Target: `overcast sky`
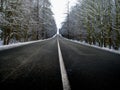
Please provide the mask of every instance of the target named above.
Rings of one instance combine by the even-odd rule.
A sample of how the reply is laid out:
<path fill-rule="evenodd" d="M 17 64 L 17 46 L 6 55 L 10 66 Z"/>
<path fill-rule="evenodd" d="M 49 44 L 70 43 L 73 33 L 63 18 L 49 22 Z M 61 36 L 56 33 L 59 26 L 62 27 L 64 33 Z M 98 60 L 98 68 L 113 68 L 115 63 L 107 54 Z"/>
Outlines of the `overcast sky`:
<path fill-rule="evenodd" d="M 64 21 L 66 14 L 64 13 L 67 13 L 67 6 L 68 0 L 50 0 L 52 4 L 52 9 L 54 13 L 55 21 L 56 19 L 57 27 L 60 28 L 61 27 L 61 23 Z M 76 4 L 74 3 L 78 0 L 69 0 L 70 2 L 70 6 L 72 6 Z"/>

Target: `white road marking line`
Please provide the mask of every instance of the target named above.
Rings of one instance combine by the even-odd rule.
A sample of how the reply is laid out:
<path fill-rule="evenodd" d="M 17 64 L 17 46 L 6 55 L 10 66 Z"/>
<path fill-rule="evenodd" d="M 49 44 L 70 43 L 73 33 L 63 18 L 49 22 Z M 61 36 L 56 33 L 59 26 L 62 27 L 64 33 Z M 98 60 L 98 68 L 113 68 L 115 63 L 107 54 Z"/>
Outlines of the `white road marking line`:
<path fill-rule="evenodd" d="M 60 45 L 58 39 L 57 40 L 58 49 L 59 59 L 60 67 L 61 71 L 62 81 L 63 86 L 63 90 L 71 90 L 70 85 L 67 74 L 63 60 L 62 53 L 61 52 Z"/>

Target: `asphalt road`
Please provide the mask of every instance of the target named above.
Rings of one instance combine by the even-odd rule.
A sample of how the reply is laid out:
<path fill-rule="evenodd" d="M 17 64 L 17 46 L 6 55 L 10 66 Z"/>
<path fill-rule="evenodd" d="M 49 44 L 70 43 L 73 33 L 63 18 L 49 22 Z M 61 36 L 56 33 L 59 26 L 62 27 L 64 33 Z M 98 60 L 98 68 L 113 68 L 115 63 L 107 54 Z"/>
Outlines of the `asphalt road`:
<path fill-rule="evenodd" d="M 70 84 L 71 90 L 110 90 L 108 89 L 116 90 L 120 90 L 120 55 L 97 49 L 90 47 L 85 46 L 69 41 L 61 37 L 57 36 L 52 39 L 40 42 L 27 45 L 18 47 L 12 49 L 1 51 L 0 52 L 0 89 L 3 90 L 25 90 L 23 89 L 30 90 L 63 90 L 61 73 L 59 60 L 58 55 L 57 39 L 58 39 L 60 46 L 63 58 L 63 61 L 65 66 L 68 79 Z"/>
<path fill-rule="evenodd" d="M 60 38 L 60 44 L 63 57 L 64 62 L 66 67 L 66 70 L 68 74 L 68 77 L 70 84 L 72 90 L 120 90 L 120 55 L 111 53 L 106 51 L 101 50 L 90 47 L 85 46 L 66 40 L 62 38 Z"/>
<path fill-rule="evenodd" d="M 55 37 L 54 39 L 49 40 L 32 44 L 27 45 L 3 51 L 0 52 L 0 89 L 3 90 L 62 90 L 62 85 L 60 69 L 58 57 L 57 45 L 57 41 Z"/>

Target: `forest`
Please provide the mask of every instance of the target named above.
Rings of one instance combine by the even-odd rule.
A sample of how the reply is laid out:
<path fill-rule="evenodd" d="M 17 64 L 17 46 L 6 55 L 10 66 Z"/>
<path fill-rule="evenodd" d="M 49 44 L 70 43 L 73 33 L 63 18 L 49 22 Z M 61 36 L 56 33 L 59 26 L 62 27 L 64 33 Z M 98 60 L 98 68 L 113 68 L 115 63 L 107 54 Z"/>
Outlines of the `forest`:
<path fill-rule="evenodd" d="M 36 40 L 43 39 L 51 37 L 55 34 L 56 34 L 57 29 L 56 24 L 54 19 L 52 10 L 51 9 L 51 4 L 49 0 L 0 0 L 0 40 L 3 41 L 3 45 L 6 45 L 10 43 L 23 42 Z"/>
<path fill-rule="evenodd" d="M 62 24 L 62 29 L 61 27 L 60 32 L 62 35 L 63 36 L 70 39 L 73 39 L 86 42 L 87 43 L 95 45 L 102 47 L 109 47 L 110 49 L 112 48 L 116 50 L 118 50 L 120 47 L 120 0 L 78 0 L 78 2 L 70 11 L 69 6 L 68 4 L 68 7 L 67 16 L 65 20 Z"/>

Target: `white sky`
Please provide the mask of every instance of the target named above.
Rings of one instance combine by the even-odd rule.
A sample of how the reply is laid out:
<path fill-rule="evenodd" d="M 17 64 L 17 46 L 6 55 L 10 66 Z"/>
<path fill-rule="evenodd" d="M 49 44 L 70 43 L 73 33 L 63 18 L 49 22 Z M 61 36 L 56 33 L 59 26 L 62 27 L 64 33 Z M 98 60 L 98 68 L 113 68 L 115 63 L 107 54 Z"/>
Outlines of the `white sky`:
<path fill-rule="evenodd" d="M 68 1 L 70 2 L 70 6 L 76 5 L 75 4 L 75 3 L 77 0 L 50 0 L 52 4 L 52 11 L 54 12 L 54 16 L 56 21 L 57 27 L 60 28 L 61 27 L 61 23 L 64 21 L 66 14 L 64 13 L 67 13 L 67 5 Z"/>

